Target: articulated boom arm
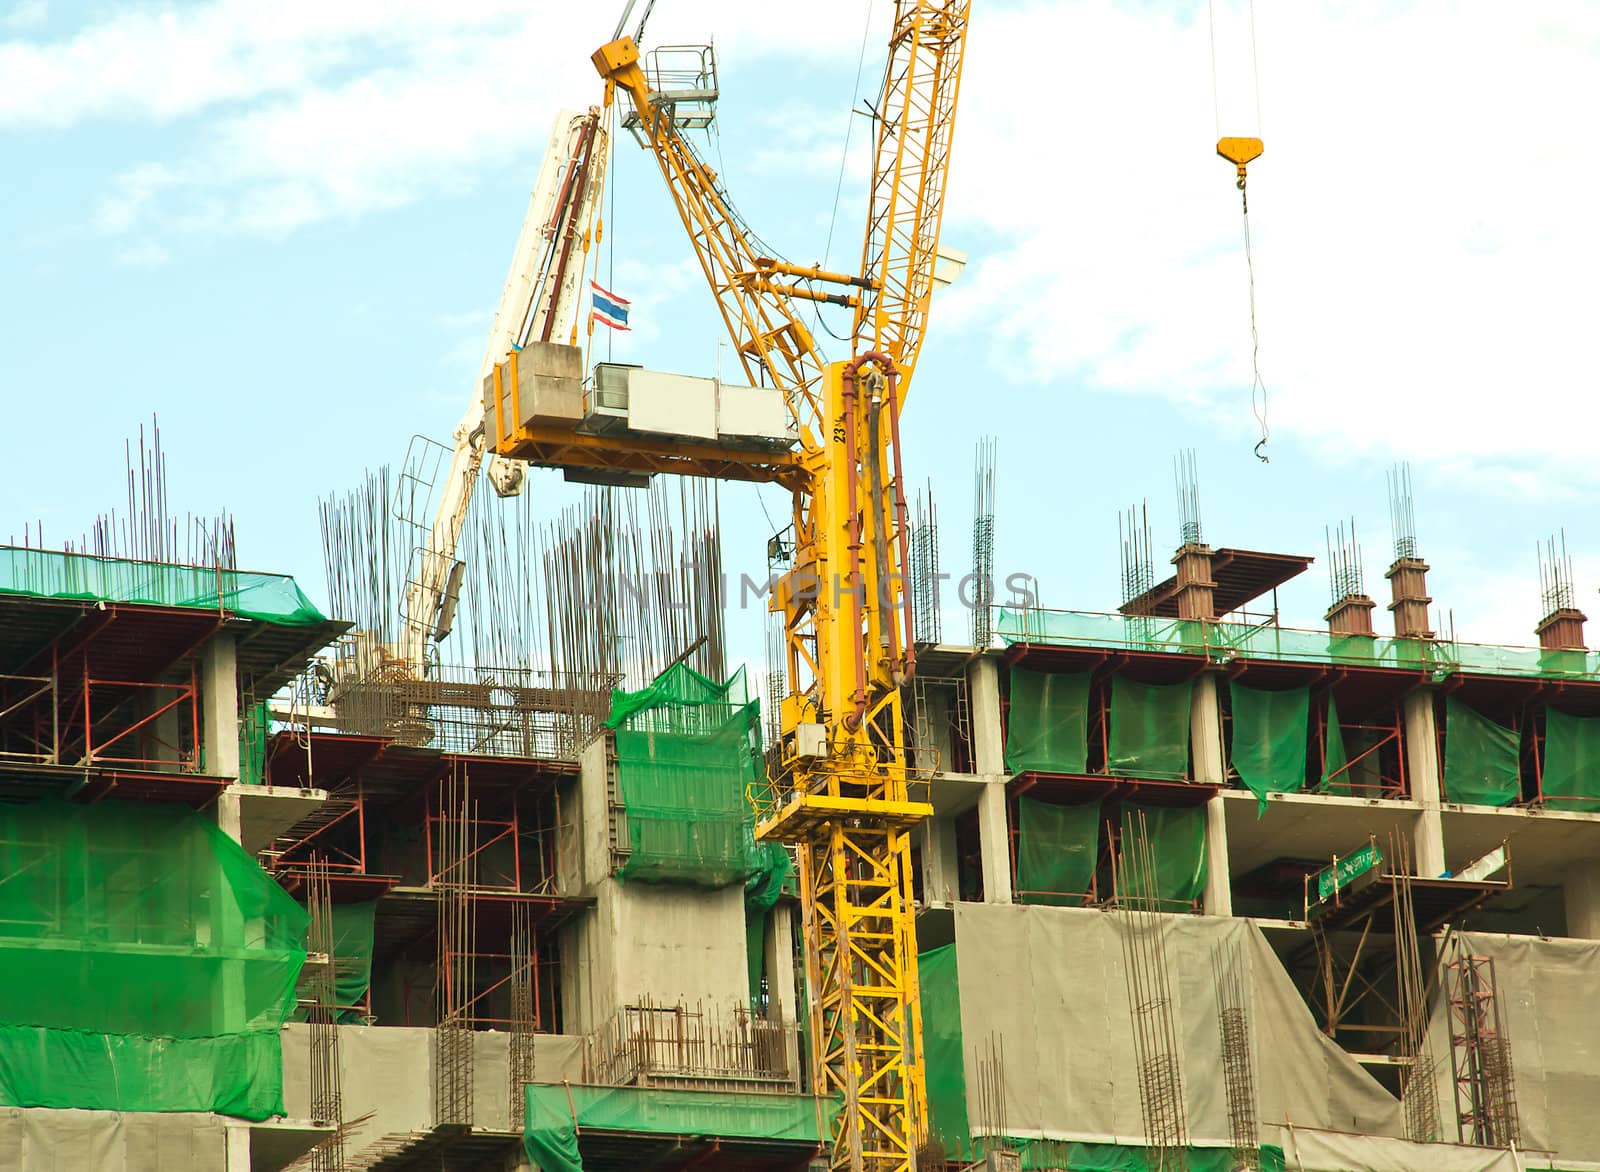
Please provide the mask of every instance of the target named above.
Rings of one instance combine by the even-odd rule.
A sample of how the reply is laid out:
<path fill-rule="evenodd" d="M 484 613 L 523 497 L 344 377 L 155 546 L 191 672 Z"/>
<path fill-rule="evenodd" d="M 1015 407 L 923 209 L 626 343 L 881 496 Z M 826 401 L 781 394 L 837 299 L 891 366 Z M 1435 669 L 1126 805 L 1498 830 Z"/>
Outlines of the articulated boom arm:
<path fill-rule="evenodd" d="M 468 406 L 454 430 L 452 456 L 440 484 L 439 500 L 428 538 L 406 589 L 398 655 L 416 678 L 425 676 L 427 640 L 444 635 L 441 618 L 457 563 L 455 555 L 473 493 L 477 486 L 486 449 L 483 380 L 513 347 L 529 340 L 571 342 L 581 302 L 582 248 L 589 214 L 600 191 L 606 152 L 606 131 L 599 123 L 599 111 L 592 107 L 586 115 L 564 110 L 559 115 L 532 193 L 487 343 L 484 360 Z M 520 490 L 522 464 L 506 462 L 489 469 L 497 490 L 507 495 Z"/>
<path fill-rule="evenodd" d="M 897 0 L 882 93 L 877 113 L 877 133 L 868 220 L 861 270 L 867 282 L 856 311 L 854 334 L 857 351 L 876 350 L 887 354 L 899 368 L 899 395 L 902 403 L 914 370 L 925 331 L 936 260 L 971 0 Z"/>
<path fill-rule="evenodd" d="M 796 313 L 790 299 L 793 291 L 774 282 L 774 262 L 757 255 L 713 172 L 697 155 L 674 120 L 674 107 L 670 97 L 652 92 L 635 41 L 625 36 L 598 49 L 591 60 L 603 78 L 627 95 L 665 180 L 751 384 L 782 387 L 804 448 L 813 448 L 820 440 L 819 386 L 824 364 L 811 334 Z"/>

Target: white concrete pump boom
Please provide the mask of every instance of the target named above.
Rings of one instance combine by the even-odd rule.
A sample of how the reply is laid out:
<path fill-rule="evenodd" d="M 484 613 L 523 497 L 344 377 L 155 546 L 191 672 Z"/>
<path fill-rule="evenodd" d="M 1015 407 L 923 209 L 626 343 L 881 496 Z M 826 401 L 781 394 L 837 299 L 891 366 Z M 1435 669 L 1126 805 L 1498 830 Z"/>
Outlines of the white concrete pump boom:
<path fill-rule="evenodd" d="M 448 635 L 463 566 L 454 556 L 485 454 L 483 383 L 508 353 L 532 341 L 575 343 L 593 215 L 603 184 L 608 139 L 596 107 L 584 115 L 566 109 L 559 113 L 530 200 L 469 405 L 453 433 L 453 454 L 441 487 L 437 513 L 416 571 L 406 588 L 399 656 L 417 679 L 426 675 L 427 641 Z M 488 475 L 497 492 L 506 497 L 522 491 L 524 463 L 491 456 Z"/>

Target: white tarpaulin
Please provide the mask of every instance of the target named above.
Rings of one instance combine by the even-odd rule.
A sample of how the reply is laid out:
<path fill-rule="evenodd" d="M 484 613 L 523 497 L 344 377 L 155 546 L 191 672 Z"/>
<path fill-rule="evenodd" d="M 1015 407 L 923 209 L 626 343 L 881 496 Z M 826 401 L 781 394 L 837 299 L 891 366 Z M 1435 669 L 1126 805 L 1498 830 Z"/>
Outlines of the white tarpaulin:
<path fill-rule="evenodd" d="M 954 907 L 969 1120 L 973 1134 L 1007 1134 L 1021 1138 L 1077 1138 L 1142 1145 L 1144 1137 L 1122 945 L 1123 919 L 1115 914 L 1089 909 L 959 903 Z M 1227 1146 L 1229 1130 L 1214 979 L 1213 956 L 1238 957 L 1247 997 L 1260 1139 L 1276 1143 L 1281 1122 L 1394 1137 L 1405 1134 L 1399 1102 L 1321 1031 L 1268 943 L 1249 920 L 1174 915 L 1162 917 L 1179 1065 L 1182 1069 L 1190 1143 Z M 1003 1052 L 1000 1103 L 986 1104 L 982 1071 L 993 1052 Z"/>
<path fill-rule="evenodd" d="M 1559 1161 L 1594 1160 L 1600 1152 L 1600 1014 L 1592 1008 L 1600 982 L 1600 941 L 1560 939 L 1485 933 L 1459 933 L 1449 942 L 1446 963 L 1467 954 L 1491 958 L 1501 1022 L 1510 1042 L 1520 1147 L 1553 1152 Z M 1431 1009 L 1429 1043 L 1435 1071 L 1443 1135 L 1448 1139 L 1459 1138 L 1456 1086 L 1452 1073 L 1446 980 L 1442 980 Z"/>
<path fill-rule="evenodd" d="M 123 1113 L 96 1110 L 0 1108 L 0 1167 L 11 1172 L 137 1172 L 219 1172 L 227 1167 L 226 1124 L 220 1116 L 195 1113 Z"/>

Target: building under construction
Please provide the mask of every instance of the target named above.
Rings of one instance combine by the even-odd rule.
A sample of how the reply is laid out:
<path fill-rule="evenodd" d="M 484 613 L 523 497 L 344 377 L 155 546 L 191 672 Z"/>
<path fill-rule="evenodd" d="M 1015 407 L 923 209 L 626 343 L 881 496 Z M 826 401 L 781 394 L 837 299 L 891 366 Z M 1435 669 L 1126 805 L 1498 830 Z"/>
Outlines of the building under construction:
<path fill-rule="evenodd" d="M 585 644 L 560 611 L 598 603 L 583 592 L 615 553 L 685 570 L 715 544 L 714 507 L 689 495 L 619 517 L 621 490 L 597 490 L 539 540 L 551 646 L 516 669 L 436 665 L 419 680 L 385 657 L 386 638 L 321 613 L 289 578 L 209 566 L 14 547 L 0 550 L 0 916 L 8 991 L 0 1037 L 0 1167 L 131 1169 L 805 1169 L 824 1159 L 837 1100 L 813 1094 L 815 1018 L 791 851 L 755 838 L 752 800 L 768 779 L 763 690 L 721 664 L 720 596 L 695 613 L 656 597 L 660 633 Z M 1190 499 L 1168 579 L 1156 580 L 1143 516 L 1124 518 L 1122 605 L 1109 613 L 994 607 L 982 644 L 942 641 L 937 606 L 920 610 L 919 661 L 904 707 L 917 787 L 936 811 L 916 829 L 914 890 L 926 1107 L 920 1168 L 1410 1170 L 1600 1167 L 1592 1091 L 1600 1023 L 1581 1007 L 1600 975 L 1600 667 L 1585 646 L 1568 563 L 1552 549 L 1534 647 L 1477 646 L 1438 633 L 1402 481 L 1382 634 L 1352 535 L 1329 536 L 1331 601 L 1321 630 L 1282 625 L 1271 599 L 1313 559 L 1206 544 Z M 355 524 L 351 497 L 323 516 L 335 594 L 357 589 L 337 565 L 371 565 L 383 525 Z M 937 563 L 931 524 L 914 561 Z"/>

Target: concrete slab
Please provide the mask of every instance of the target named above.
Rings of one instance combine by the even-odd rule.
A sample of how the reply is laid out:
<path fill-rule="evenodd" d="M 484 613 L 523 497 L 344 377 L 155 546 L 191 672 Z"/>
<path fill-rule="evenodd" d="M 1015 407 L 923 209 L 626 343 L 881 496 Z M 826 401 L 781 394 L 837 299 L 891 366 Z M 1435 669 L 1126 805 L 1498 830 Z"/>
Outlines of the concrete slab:
<path fill-rule="evenodd" d="M 1453 872 L 1498 847 L 1503 840 L 1510 843 L 1513 879 L 1518 883 L 1558 883 L 1568 868 L 1600 857 L 1600 814 L 1518 808 L 1497 809 L 1488 807 L 1447 804 L 1441 810 L 1447 864 Z"/>
<path fill-rule="evenodd" d="M 1223 791 L 1229 859 L 1233 876 L 1238 878 L 1275 859 L 1325 859 L 1334 854 L 1347 855 L 1374 834 L 1382 845 L 1392 829 L 1410 834 L 1420 812 L 1412 802 L 1307 794 L 1271 794 L 1265 815 L 1258 820 L 1256 796 L 1244 790 Z"/>
<path fill-rule="evenodd" d="M 293 1120 L 285 1119 L 268 1121 L 249 1125 L 250 1172 L 278 1172 L 324 1139 L 332 1135 L 335 1129 L 332 1125 L 318 1125 L 306 1120 Z"/>
<path fill-rule="evenodd" d="M 254 855 L 271 844 L 273 840 L 320 807 L 329 797 L 324 789 L 302 789 L 277 786 L 232 784 L 224 792 L 224 797 L 238 801 L 241 842 L 247 853 Z"/>

